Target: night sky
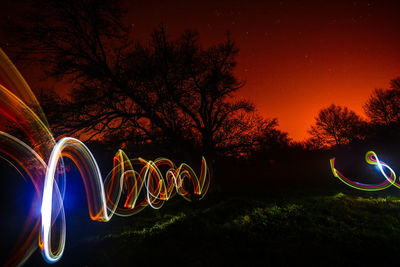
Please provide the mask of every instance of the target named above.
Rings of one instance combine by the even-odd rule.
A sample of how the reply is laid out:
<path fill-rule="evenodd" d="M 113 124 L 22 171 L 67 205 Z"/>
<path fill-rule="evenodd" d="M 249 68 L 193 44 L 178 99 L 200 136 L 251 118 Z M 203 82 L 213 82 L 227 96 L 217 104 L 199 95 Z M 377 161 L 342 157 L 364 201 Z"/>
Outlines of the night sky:
<path fill-rule="evenodd" d="M 240 50 L 236 75 L 246 81 L 246 85 L 238 92 L 238 97 L 244 97 L 254 101 L 259 112 L 266 117 L 278 117 L 281 128 L 296 140 L 302 140 L 308 136 L 307 132 L 319 110 L 333 103 L 346 106 L 362 115 L 362 106 L 374 88 L 388 87 L 390 80 L 400 75 L 400 1 L 181 1 L 175 0 L 165 1 L 142 0 L 125 2 L 127 13 L 124 23 L 133 27 L 133 36 L 140 40 L 148 39 L 151 31 L 161 23 L 165 25 L 168 33 L 172 38 L 177 37 L 186 29 L 197 29 L 204 45 L 214 44 L 223 40 L 228 29 Z M 8 7 L 8 15 L 21 15 L 12 7 Z M 32 75 L 23 73 L 29 82 Z"/>

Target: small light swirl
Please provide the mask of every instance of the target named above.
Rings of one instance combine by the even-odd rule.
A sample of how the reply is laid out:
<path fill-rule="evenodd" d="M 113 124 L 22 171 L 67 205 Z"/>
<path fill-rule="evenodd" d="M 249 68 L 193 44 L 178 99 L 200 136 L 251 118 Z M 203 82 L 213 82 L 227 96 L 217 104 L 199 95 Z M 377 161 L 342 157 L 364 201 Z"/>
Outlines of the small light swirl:
<path fill-rule="evenodd" d="M 400 189 L 400 184 L 396 182 L 396 175 L 393 169 L 389 165 L 382 161 L 380 161 L 376 153 L 372 151 L 368 151 L 366 154 L 365 159 L 368 164 L 377 166 L 380 172 L 385 179 L 382 183 L 376 184 L 367 184 L 353 181 L 347 178 L 338 171 L 335 167 L 335 158 L 330 159 L 330 164 L 333 175 L 347 185 L 351 187 L 359 190 L 370 191 L 377 191 L 385 189 L 391 186 L 394 186 Z M 391 174 L 389 176 L 385 171 L 385 169 Z"/>

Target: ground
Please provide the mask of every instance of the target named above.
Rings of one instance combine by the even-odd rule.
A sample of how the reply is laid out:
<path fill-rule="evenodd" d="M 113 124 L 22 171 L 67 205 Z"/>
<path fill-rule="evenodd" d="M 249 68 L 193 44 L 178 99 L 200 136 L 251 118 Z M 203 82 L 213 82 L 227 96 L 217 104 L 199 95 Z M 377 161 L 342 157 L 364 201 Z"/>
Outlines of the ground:
<path fill-rule="evenodd" d="M 306 196 L 301 194 L 284 197 L 251 197 L 247 196 L 225 197 L 215 194 L 207 197 L 199 202 L 190 203 L 176 197 L 168 202 L 159 210 L 148 209 L 141 213 L 128 218 L 114 218 L 110 223 L 88 222 L 86 226 L 81 217 L 67 219 L 67 241 L 64 255 L 56 265 L 69 266 L 73 265 L 84 266 L 108 265 L 113 266 L 138 266 L 144 264 L 148 266 L 222 266 L 229 263 L 235 266 L 275 265 L 369 265 L 376 264 L 383 265 L 396 264 L 400 250 L 400 198 L 394 196 L 396 192 L 378 194 L 348 191 L 342 191 L 322 195 Z M 26 265 L 45 264 L 42 259 L 40 253 L 36 252 Z"/>

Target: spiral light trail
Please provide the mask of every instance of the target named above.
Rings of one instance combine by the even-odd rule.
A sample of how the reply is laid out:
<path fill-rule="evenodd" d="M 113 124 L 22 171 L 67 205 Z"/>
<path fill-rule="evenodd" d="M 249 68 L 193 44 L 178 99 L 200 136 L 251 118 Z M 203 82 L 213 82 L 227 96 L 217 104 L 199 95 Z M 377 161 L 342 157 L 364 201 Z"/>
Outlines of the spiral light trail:
<path fill-rule="evenodd" d="M 377 191 L 385 189 L 391 186 L 394 186 L 400 189 L 400 184 L 396 180 L 396 175 L 392 168 L 388 165 L 382 161 L 381 162 L 375 152 L 370 151 L 366 153 L 365 159 L 368 164 L 377 166 L 380 172 L 385 179 L 382 183 L 376 184 L 366 184 L 358 182 L 353 181 L 347 178 L 342 174 L 335 168 L 335 158 L 332 158 L 330 161 L 331 168 L 333 175 L 347 185 L 351 187 L 359 190 L 370 191 Z M 385 169 L 391 174 L 389 176 L 385 171 Z"/>
<path fill-rule="evenodd" d="M 56 142 L 50 130 L 45 116 L 35 96 L 22 76 L 0 48 L 0 114 L 16 125 L 16 128 L 24 133 L 28 143 L 0 130 L 0 157 L 12 165 L 22 175 L 30 179 L 35 189 L 34 199 L 20 239 L 17 243 L 13 254 L 5 265 L 22 265 L 39 245 L 45 260 L 50 263 L 55 262 L 61 258 L 65 247 L 66 231 L 65 214 L 63 204 L 65 190 L 66 174 L 63 158 L 69 158 L 77 167 L 82 177 L 87 197 L 90 219 L 105 222 L 110 220 L 114 214 L 121 216 L 129 216 L 139 212 L 148 206 L 158 210 L 168 200 L 177 194 L 189 201 L 195 196 L 199 199 L 204 197 L 209 187 L 210 179 L 206 161 L 202 157 L 201 171 L 199 177 L 188 164 L 183 163 L 177 167 L 173 162 L 165 158 L 159 158 L 152 161 L 147 161 L 141 158 L 131 159 L 120 149 L 116 154 L 113 161 L 113 168 L 107 176 L 103 177 L 96 161 L 89 149 L 80 141 L 74 138 L 68 137 L 63 138 Z M 41 218 L 34 219 L 34 202 L 41 202 Z M 51 238 L 54 233 L 58 233 L 58 239 Z M 52 244 L 52 240 L 57 240 L 57 244 Z M 57 227 L 58 232 L 51 229 Z"/>

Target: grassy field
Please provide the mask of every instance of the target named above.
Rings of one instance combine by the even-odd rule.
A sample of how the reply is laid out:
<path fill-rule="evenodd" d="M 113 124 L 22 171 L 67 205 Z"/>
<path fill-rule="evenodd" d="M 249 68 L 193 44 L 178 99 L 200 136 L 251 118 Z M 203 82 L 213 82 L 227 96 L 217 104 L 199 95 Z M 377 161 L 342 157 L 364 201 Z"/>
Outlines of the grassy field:
<path fill-rule="evenodd" d="M 67 223 L 67 243 L 64 256 L 56 265 L 69 266 L 73 265 L 88 266 L 106 265 L 113 266 L 138 266 L 142 264 L 149 266 L 204 266 L 215 265 L 220 266 L 228 264 L 249 266 L 260 265 L 342 265 L 353 266 L 378 264 L 382 266 L 397 264 L 400 250 L 400 197 L 367 193 L 360 193 L 348 191 L 309 197 L 300 195 L 287 197 L 233 197 L 210 196 L 199 202 L 189 203 L 178 197 L 170 201 L 160 210 L 147 209 L 143 213 L 127 218 L 115 218 L 109 223 L 88 222 L 86 226 L 80 222 L 85 219 L 71 218 Z M 40 253 L 35 253 L 27 264 L 43 264 Z"/>

